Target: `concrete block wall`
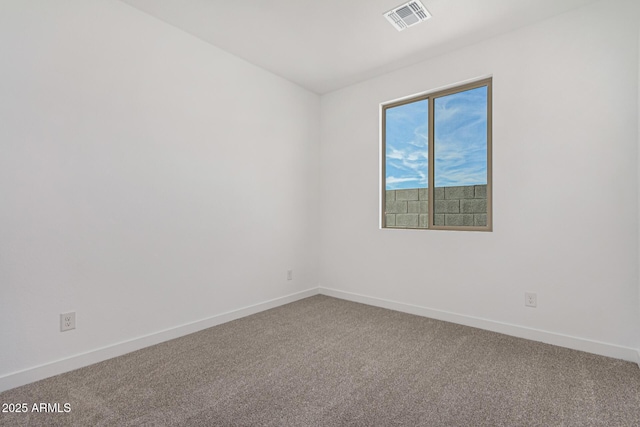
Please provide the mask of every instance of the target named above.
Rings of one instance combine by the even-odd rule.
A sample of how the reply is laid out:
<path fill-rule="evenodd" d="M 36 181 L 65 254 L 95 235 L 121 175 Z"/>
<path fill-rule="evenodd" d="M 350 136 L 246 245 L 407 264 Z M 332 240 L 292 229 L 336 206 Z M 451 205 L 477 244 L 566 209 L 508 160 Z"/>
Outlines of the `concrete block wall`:
<path fill-rule="evenodd" d="M 469 186 L 435 187 L 434 191 L 434 219 L 435 225 L 444 226 L 487 226 L 487 196 L 486 185 L 473 185 Z M 413 188 L 415 189 L 386 190 L 386 207 L 385 212 L 386 228 L 428 228 L 428 188 Z"/>

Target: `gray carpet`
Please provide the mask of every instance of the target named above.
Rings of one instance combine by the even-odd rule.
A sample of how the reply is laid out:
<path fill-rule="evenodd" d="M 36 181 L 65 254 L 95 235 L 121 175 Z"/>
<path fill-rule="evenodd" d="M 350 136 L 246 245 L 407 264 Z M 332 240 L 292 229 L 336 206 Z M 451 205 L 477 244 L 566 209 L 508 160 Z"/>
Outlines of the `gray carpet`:
<path fill-rule="evenodd" d="M 87 426 L 172 425 L 199 426 L 624 426 L 640 426 L 640 369 L 635 364 L 471 328 L 322 296 L 316 296 L 19 388 L 0 394 L 0 403 L 70 402 L 71 413 L 0 414 L 0 425 Z"/>

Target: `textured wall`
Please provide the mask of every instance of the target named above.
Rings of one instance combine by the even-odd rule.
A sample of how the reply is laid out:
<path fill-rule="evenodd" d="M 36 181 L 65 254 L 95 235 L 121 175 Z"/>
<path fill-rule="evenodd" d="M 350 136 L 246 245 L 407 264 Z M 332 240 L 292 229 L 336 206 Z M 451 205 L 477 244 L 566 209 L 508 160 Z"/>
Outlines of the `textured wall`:
<path fill-rule="evenodd" d="M 487 226 L 487 185 L 467 186 L 438 187 L 434 188 L 434 221 L 436 226 Z M 414 189 L 386 190 L 385 202 L 386 226 L 390 228 L 428 228 L 428 188 L 415 188 Z"/>

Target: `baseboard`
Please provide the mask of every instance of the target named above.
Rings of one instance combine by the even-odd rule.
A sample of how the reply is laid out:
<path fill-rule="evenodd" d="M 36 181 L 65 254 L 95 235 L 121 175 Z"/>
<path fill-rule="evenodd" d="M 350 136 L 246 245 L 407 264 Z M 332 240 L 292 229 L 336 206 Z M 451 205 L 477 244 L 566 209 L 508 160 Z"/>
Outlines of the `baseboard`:
<path fill-rule="evenodd" d="M 0 377 L 0 392 L 80 368 L 150 346 L 257 313 L 319 294 L 393 310 L 455 323 L 564 347 L 637 363 L 640 369 L 640 349 L 636 349 L 554 333 L 546 331 L 439 310 L 388 300 L 327 288 L 321 287 L 310 289 L 235 310 L 223 313 L 198 321 L 115 344 L 45 364 L 5 375 Z"/>
<path fill-rule="evenodd" d="M 565 335 L 507 323 L 500 322 L 439 310 L 409 304 L 352 293 L 324 287 L 319 287 L 319 294 L 393 310 L 469 326 L 517 337 L 559 346 L 637 363 L 640 368 L 640 350 L 632 348 Z"/>
<path fill-rule="evenodd" d="M 0 377 L 0 392 L 80 368 L 141 349 L 150 346 L 241 318 L 318 294 L 318 287 L 303 291 L 216 315 L 209 318 L 154 333 L 115 344 L 38 366 L 5 375 Z"/>

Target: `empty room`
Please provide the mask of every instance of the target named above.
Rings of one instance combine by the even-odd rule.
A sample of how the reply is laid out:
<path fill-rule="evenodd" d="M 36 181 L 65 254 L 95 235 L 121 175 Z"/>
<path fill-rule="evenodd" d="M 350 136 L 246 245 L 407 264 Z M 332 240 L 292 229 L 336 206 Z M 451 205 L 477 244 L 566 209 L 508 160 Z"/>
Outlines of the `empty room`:
<path fill-rule="evenodd" d="M 634 0 L 415 0 L 1 0 L 0 11 L 0 426 L 193 426 L 640 426 L 640 2 Z"/>

